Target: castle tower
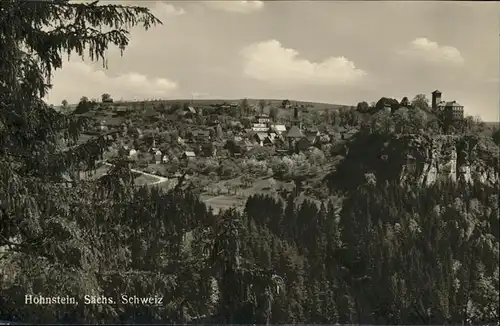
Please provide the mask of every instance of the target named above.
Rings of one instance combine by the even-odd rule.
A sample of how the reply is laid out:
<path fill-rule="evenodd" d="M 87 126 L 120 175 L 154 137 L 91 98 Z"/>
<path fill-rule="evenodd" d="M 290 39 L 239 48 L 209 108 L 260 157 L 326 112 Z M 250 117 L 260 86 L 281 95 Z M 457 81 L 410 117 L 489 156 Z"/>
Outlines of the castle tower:
<path fill-rule="evenodd" d="M 435 110 L 437 109 L 437 105 L 440 101 L 441 103 L 441 99 L 442 93 L 438 90 L 434 90 L 436 91 L 432 92 L 432 109 Z"/>
<path fill-rule="evenodd" d="M 299 113 L 299 109 L 297 105 L 294 108 L 294 113 L 292 123 L 292 125 L 300 127 L 298 128 L 301 129 L 302 129 L 302 124 L 301 119 Z"/>

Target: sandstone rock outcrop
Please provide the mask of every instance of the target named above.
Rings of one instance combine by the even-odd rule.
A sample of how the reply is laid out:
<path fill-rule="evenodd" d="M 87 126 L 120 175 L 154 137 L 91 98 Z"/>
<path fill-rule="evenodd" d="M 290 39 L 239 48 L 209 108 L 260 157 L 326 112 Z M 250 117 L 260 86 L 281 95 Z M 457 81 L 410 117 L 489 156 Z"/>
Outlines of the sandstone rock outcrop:
<path fill-rule="evenodd" d="M 361 134 L 349 144 L 349 151 L 344 160 L 338 167 L 336 172 L 327 179 L 331 187 L 340 187 L 346 189 L 352 189 L 365 182 L 365 173 L 373 173 L 376 178 L 377 182 L 392 181 L 398 181 L 402 183 L 416 183 L 427 186 L 446 180 L 457 182 L 465 182 L 471 184 L 477 181 L 484 184 L 495 185 L 499 184 L 499 148 L 490 137 L 475 135 L 438 135 L 416 134 L 397 134 L 387 135 Z"/>
<path fill-rule="evenodd" d="M 470 136 L 447 136 L 443 135 L 435 136 L 422 136 L 410 135 L 399 139 L 408 144 L 406 145 L 406 156 L 413 158 L 408 160 L 403 166 L 400 177 L 401 181 L 408 180 L 410 175 L 421 184 L 428 186 L 443 180 L 460 181 L 471 183 L 475 180 L 487 184 L 495 184 L 499 182 L 498 156 L 498 148 L 489 139 Z"/>

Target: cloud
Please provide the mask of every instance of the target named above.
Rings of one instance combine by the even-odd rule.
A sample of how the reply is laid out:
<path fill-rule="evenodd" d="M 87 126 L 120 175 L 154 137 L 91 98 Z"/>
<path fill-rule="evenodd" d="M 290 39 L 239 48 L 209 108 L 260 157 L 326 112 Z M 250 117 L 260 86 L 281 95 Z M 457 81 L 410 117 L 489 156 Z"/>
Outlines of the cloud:
<path fill-rule="evenodd" d="M 456 65 L 460 65 L 464 63 L 464 58 L 462 57 L 460 52 L 457 48 L 449 46 L 441 46 L 434 42 L 424 37 L 422 37 L 414 40 L 408 44 L 406 48 L 397 52 L 402 55 L 412 59 L 422 60 L 431 63 L 450 63 Z"/>
<path fill-rule="evenodd" d="M 105 71 L 97 69 L 90 65 L 80 61 L 70 61 L 64 65 L 63 69 L 56 71 L 52 80 L 53 88 L 46 99 L 50 103 L 58 105 L 65 99 L 70 103 L 77 103 L 82 96 L 86 96 L 90 98 L 100 98 L 101 94 L 106 93 L 111 94 L 114 99 L 135 99 L 158 98 L 165 98 L 175 94 L 178 88 L 177 83 L 165 78 L 151 78 L 145 75 L 135 72 L 129 72 L 114 76 L 109 76 Z"/>
<path fill-rule="evenodd" d="M 160 17 L 173 17 L 183 15 L 186 13 L 184 9 L 162 1 L 156 1 L 153 11 L 154 11 L 154 13 Z"/>
<path fill-rule="evenodd" d="M 228 12 L 239 13 L 245 14 L 255 12 L 261 10 L 264 6 L 264 1 L 247 1 L 229 0 L 227 1 L 208 1 L 204 3 L 207 6 L 214 9 Z"/>
<path fill-rule="evenodd" d="M 285 48 L 278 40 L 270 40 L 264 42 L 253 44 L 243 49 L 241 53 L 244 60 L 244 73 L 247 77 L 277 85 L 287 86 L 300 85 L 346 85 L 355 83 L 367 76 L 366 72 L 355 67 L 354 63 L 343 57 L 330 57 L 321 62 L 312 62 L 306 59 L 297 58 L 299 54 L 297 50 Z"/>

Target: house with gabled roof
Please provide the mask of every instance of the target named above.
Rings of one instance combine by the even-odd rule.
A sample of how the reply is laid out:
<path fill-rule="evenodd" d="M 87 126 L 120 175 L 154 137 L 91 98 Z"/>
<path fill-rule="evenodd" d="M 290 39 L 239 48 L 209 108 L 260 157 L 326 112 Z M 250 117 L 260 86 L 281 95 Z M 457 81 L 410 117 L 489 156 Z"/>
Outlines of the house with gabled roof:
<path fill-rule="evenodd" d="M 162 161 L 162 152 L 160 150 L 156 150 L 153 154 L 152 161 L 156 164 L 160 164 Z"/>
<path fill-rule="evenodd" d="M 246 149 L 250 149 L 254 147 L 254 144 L 248 140 L 243 140 L 245 141 L 241 142 L 245 147 Z"/>
<path fill-rule="evenodd" d="M 265 141 L 268 136 L 266 133 L 262 133 L 257 132 L 259 133 L 255 133 L 254 138 L 257 143 L 261 146 L 263 146 Z"/>
<path fill-rule="evenodd" d="M 317 133 L 319 136 L 319 129 L 315 126 L 310 127 L 306 128 L 306 131 L 309 133 Z"/>
<path fill-rule="evenodd" d="M 306 130 L 305 137 L 309 142 L 312 145 L 316 144 L 318 142 L 319 138 L 319 132 L 315 132 L 307 131 Z"/>
<path fill-rule="evenodd" d="M 296 125 L 292 125 L 294 126 L 291 126 L 287 133 L 285 137 L 288 139 L 299 139 L 304 137 L 303 133 L 302 132 Z"/>
<path fill-rule="evenodd" d="M 138 158 L 139 151 L 138 153 L 138 151 L 134 149 L 130 149 L 127 154 L 128 154 L 128 158 L 134 160 Z"/>
<path fill-rule="evenodd" d="M 252 125 L 252 131 L 257 132 L 266 132 L 270 129 L 269 128 L 266 124 L 256 123 Z"/>
<path fill-rule="evenodd" d="M 114 113 L 119 116 L 124 116 L 128 114 L 133 110 L 127 106 L 120 106 L 114 109 Z"/>
<path fill-rule="evenodd" d="M 297 125 L 292 125 L 294 126 L 291 126 L 287 133 L 285 137 L 286 138 L 288 139 L 289 147 L 290 150 L 297 150 L 297 146 L 296 146 L 299 140 L 304 138 L 304 135 L 301 130 Z"/>
<path fill-rule="evenodd" d="M 206 141 L 210 140 L 210 130 L 203 130 L 195 129 L 197 130 L 193 130 L 189 133 L 191 141 Z"/>
<path fill-rule="evenodd" d="M 273 125 L 272 124 L 271 129 L 279 135 L 284 134 L 282 133 L 286 133 L 287 130 L 285 125 L 276 124 L 278 125 Z"/>
<path fill-rule="evenodd" d="M 194 159 L 196 156 L 195 152 L 191 151 L 186 151 L 182 154 L 181 159 L 188 159 L 186 160 Z"/>
<path fill-rule="evenodd" d="M 268 114 L 263 113 L 263 114 L 258 115 L 255 117 L 256 121 L 260 124 L 266 124 L 270 122 L 270 118 Z"/>
<path fill-rule="evenodd" d="M 175 114 L 181 117 L 187 116 L 186 115 L 187 113 L 188 112 L 182 109 L 179 109 L 175 111 Z"/>
<path fill-rule="evenodd" d="M 230 140 L 227 140 L 224 146 L 224 149 L 227 149 L 231 154 L 232 155 L 240 154 L 240 155 L 245 152 L 246 149 L 242 141 L 236 141 L 232 139 L 228 139 Z"/>

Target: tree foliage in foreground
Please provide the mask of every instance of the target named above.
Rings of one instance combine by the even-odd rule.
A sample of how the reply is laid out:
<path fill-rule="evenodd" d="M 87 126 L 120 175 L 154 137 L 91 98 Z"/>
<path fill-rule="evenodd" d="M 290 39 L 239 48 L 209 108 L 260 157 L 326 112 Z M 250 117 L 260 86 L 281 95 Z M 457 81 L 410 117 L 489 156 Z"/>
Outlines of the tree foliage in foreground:
<path fill-rule="evenodd" d="M 102 140 L 76 146 L 79 133 L 86 124 L 84 120 L 60 113 L 47 106 L 43 99 L 50 88 L 50 78 L 54 70 L 61 68 L 65 57 L 75 53 L 82 58 L 86 56 L 93 61 L 100 60 L 106 66 L 106 52 L 109 46 L 118 46 L 123 52 L 129 41 L 129 29 L 135 26 L 141 26 L 147 29 L 161 22 L 145 8 L 128 6 L 73 3 L 63 0 L 40 2 L 7 0 L 0 3 L 0 152 L 0 216 L 1 222 L 0 245 L 9 245 L 9 253 L 2 257 L 2 269 L 14 268 L 11 272 L 23 277 L 25 282 L 44 282 L 36 279 L 41 271 L 57 278 L 49 283 L 54 289 L 45 288 L 47 293 L 54 293 L 59 284 L 64 284 L 66 276 L 75 279 L 73 292 L 77 293 L 94 284 L 83 276 L 84 272 L 95 267 L 95 255 L 101 254 L 86 245 L 78 223 L 93 224 L 96 217 L 77 210 L 95 201 L 95 194 L 102 193 L 85 184 L 67 190 L 61 180 L 62 173 L 78 171 L 81 167 L 92 168 L 99 157 L 105 144 Z M 53 272 L 63 268 L 73 269 L 73 274 Z M 23 289 L 37 292 L 38 288 L 31 286 Z M 34 269 L 34 274 L 30 274 L 29 269 Z"/>

